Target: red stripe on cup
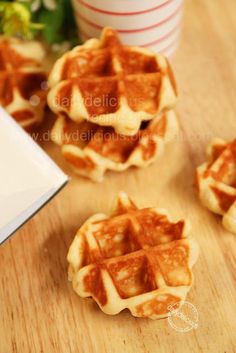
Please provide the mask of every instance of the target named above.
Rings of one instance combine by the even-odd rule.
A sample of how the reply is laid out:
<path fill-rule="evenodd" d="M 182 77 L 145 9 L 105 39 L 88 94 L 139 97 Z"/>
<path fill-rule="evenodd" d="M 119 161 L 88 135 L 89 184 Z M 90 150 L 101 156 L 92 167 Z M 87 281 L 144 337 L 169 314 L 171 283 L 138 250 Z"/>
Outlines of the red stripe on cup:
<path fill-rule="evenodd" d="M 171 58 L 174 53 L 175 53 L 178 46 L 177 43 L 176 44 L 172 46 L 169 50 L 161 53 L 159 54 L 163 55 L 168 58 Z"/>
<path fill-rule="evenodd" d="M 140 11 L 132 12 L 118 12 L 103 10 L 93 6 L 89 4 L 82 0 L 77 0 L 78 3 L 91 10 L 97 12 L 109 15 L 119 16 L 123 16 L 138 15 L 147 13 L 152 12 L 159 9 L 163 8 L 172 3 L 175 0 L 168 0 L 161 4 L 155 7 Z"/>
<path fill-rule="evenodd" d="M 175 38 L 174 40 L 165 47 L 160 50 L 157 50 L 158 53 L 163 55 L 168 56 L 172 54 L 175 50 L 177 46 L 178 40 L 178 38 Z M 150 46 L 150 47 L 155 53 L 155 49 Z M 85 34 L 81 33 L 82 36 Z M 155 48 L 155 45 L 154 46 Z"/>
<path fill-rule="evenodd" d="M 180 21 L 178 21 L 177 25 L 175 25 L 173 29 L 172 29 L 163 36 L 153 41 L 148 43 L 143 44 L 139 45 L 143 47 L 148 47 L 154 45 L 155 45 L 162 42 L 170 37 L 176 32 L 177 32 L 177 31 L 180 26 Z"/>
<path fill-rule="evenodd" d="M 155 28 L 167 23 L 171 20 L 179 13 L 182 8 L 182 4 L 180 4 L 177 8 L 171 15 L 167 17 L 163 20 L 155 24 L 144 28 L 134 29 L 129 29 L 131 30 L 125 29 L 117 29 L 117 32 L 122 33 L 134 33 L 141 32 Z M 95 23 L 90 21 L 86 18 L 80 14 L 79 14 L 77 10 L 76 14 L 80 20 L 86 23 L 92 27 L 102 30 L 104 27 Z"/>
<path fill-rule="evenodd" d="M 144 47 L 148 47 L 161 43 L 170 37 L 176 32 L 177 32 L 179 27 L 180 27 L 180 22 L 178 22 L 172 29 L 163 36 L 151 42 L 146 43 L 142 44 L 139 44 L 139 46 Z M 82 36 L 86 39 L 91 39 L 91 36 L 85 31 L 81 29 L 79 31 Z"/>
<path fill-rule="evenodd" d="M 165 47 L 161 49 L 159 53 L 162 54 L 164 54 L 172 49 L 172 46 L 173 48 L 176 44 L 177 46 L 178 38 L 175 37 L 174 40 Z"/>

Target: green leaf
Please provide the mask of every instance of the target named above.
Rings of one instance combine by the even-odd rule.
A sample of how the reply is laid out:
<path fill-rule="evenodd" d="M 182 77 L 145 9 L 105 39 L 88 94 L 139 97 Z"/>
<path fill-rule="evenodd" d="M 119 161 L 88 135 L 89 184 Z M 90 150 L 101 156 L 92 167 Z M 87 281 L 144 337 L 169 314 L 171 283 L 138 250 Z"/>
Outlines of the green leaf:
<path fill-rule="evenodd" d="M 17 35 L 28 38 L 32 38 L 39 34 L 40 29 L 42 36 L 50 45 L 55 44 L 59 44 L 63 42 L 70 42 L 71 47 L 78 44 L 78 39 L 77 30 L 71 0 L 57 0 L 57 6 L 55 10 L 50 10 L 45 7 L 43 1 L 39 2 L 37 9 L 33 12 L 31 7 L 33 0 L 10 0 L 2 1 L 0 0 L 0 33 L 3 32 L 8 35 L 12 36 Z"/>
<path fill-rule="evenodd" d="M 58 3 L 56 10 L 52 11 L 46 9 L 42 9 L 40 13 L 38 18 L 40 23 L 44 24 L 44 28 L 42 32 L 43 36 L 49 44 L 58 43 L 56 42 L 61 42 L 63 39 L 61 32 L 63 25 L 64 15 L 64 11 L 63 1 L 59 0 Z"/>

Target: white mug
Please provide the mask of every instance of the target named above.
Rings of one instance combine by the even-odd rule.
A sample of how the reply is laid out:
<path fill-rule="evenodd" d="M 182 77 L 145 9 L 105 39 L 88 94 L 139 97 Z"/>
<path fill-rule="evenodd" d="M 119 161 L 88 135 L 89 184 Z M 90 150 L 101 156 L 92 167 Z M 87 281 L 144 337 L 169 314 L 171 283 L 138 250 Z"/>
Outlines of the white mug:
<path fill-rule="evenodd" d="M 143 1 L 125 0 L 73 0 L 75 15 L 79 30 L 80 36 L 83 41 L 93 37 L 99 37 L 103 27 L 108 26 L 116 28 L 123 42 L 128 45 L 136 45 L 148 48 L 156 52 L 161 53 L 167 56 L 171 56 L 177 47 L 182 15 L 183 0 L 147 0 Z"/>

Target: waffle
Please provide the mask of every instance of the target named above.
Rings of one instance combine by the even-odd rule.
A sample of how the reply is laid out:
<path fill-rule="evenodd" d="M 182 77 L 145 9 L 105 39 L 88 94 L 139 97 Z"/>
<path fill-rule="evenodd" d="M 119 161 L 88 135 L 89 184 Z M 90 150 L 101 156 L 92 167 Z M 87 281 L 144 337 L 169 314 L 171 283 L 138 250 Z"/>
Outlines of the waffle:
<path fill-rule="evenodd" d="M 214 139 L 209 145 L 207 149 L 207 162 L 206 162 L 197 168 L 197 179 L 199 195 L 201 202 L 210 210 L 215 213 L 223 216 L 222 221 L 224 227 L 232 233 L 236 233 L 236 139 L 230 143 L 220 139 Z"/>
<path fill-rule="evenodd" d="M 44 108 L 46 104 L 46 92 L 42 89 L 42 85 L 46 82 L 47 76 L 42 67 L 41 63 L 45 57 L 45 53 L 42 46 L 37 42 L 26 42 L 16 39 L 7 39 L 4 37 L 0 37 L 0 103 L 13 117 L 22 127 L 28 129 L 35 125 L 39 124 L 42 120 L 44 115 Z"/>
<path fill-rule="evenodd" d="M 88 177 L 97 182 L 102 181 L 105 171 L 110 170 L 120 172 L 132 166 L 144 167 L 155 161 L 158 156 L 162 153 L 166 143 L 172 140 L 177 133 L 178 129 L 177 119 L 173 111 L 169 111 L 154 119 L 152 121 L 143 123 L 143 128 L 134 136 L 126 136 L 117 134 L 112 127 L 102 127 L 88 122 L 84 122 L 77 124 L 65 116 L 60 116 L 57 120 L 51 133 L 51 137 L 54 142 L 61 146 L 62 153 L 65 159 L 72 167 L 76 173 Z"/>
<path fill-rule="evenodd" d="M 164 110 L 173 107 L 176 101 L 177 92 L 173 75 L 167 60 L 163 56 L 155 54 L 143 48 L 123 46 L 120 42 L 116 32 L 110 28 L 105 28 L 100 39 L 90 39 L 84 45 L 76 47 L 57 61 L 53 68 L 49 78 L 49 85 L 51 89 L 48 96 L 48 103 L 50 107 L 57 115 L 63 112 L 76 122 L 87 120 L 99 125 L 113 127 L 117 133 L 125 135 L 135 135 L 138 131 L 142 121 L 151 120 Z"/>
<path fill-rule="evenodd" d="M 80 297 L 92 297 L 97 303 L 103 312 L 113 315 L 118 313 L 124 309 L 128 308 L 134 316 L 155 319 L 168 317 L 170 305 L 180 305 L 185 298 L 193 282 L 193 277 L 191 269 L 197 259 L 198 253 L 198 247 L 194 241 L 186 238 L 189 231 L 187 225 L 183 220 L 173 224 L 164 210 L 153 208 L 138 209 L 125 193 L 120 193 L 115 211 L 110 218 L 103 214 L 97 214 L 88 219 L 78 232 L 71 246 L 67 257 L 69 264 L 69 278 L 72 282 L 73 288 Z"/>

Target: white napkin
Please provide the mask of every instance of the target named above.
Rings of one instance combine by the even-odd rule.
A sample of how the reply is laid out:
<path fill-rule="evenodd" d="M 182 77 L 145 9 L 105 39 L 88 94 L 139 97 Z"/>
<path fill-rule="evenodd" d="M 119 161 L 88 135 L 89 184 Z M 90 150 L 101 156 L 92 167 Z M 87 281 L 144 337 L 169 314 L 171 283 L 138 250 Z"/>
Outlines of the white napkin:
<path fill-rule="evenodd" d="M 0 107 L 0 244 L 25 222 L 56 194 L 67 182 L 68 178 L 50 158 L 18 124 Z"/>

